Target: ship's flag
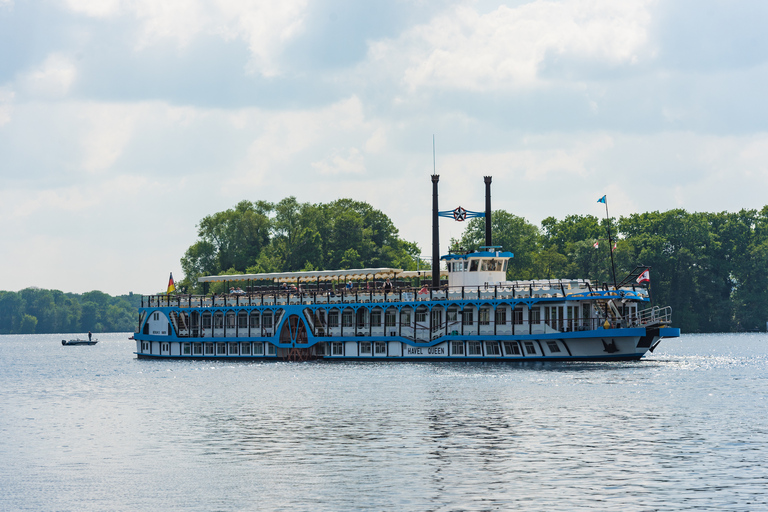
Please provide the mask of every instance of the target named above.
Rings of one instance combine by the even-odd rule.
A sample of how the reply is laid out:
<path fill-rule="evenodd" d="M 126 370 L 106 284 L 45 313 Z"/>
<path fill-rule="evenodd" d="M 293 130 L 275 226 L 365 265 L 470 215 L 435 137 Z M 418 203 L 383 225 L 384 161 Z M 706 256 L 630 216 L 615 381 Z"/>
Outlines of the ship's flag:
<path fill-rule="evenodd" d="M 648 283 L 650 282 L 649 271 L 647 268 L 642 274 L 640 274 L 636 280 L 638 284 Z"/>
<path fill-rule="evenodd" d="M 594 248 L 598 248 L 599 246 L 599 241 L 595 241 L 593 245 Z"/>
<path fill-rule="evenodd" d="M 171 294 L 170 293 L 175 291 L 175 286 L 172 274 L 172 271 L 170 274 L 167 291 L 167 294 Z"/>
<path fill-rule="evenodd" d="M 606 194 L 596 201 L 599 203 L 606 203 Z"/>
<path fill-rule="evenodd" d="M 617 248 L 617 242 L 614 242 L 613 249 L 614 252 Z"/>

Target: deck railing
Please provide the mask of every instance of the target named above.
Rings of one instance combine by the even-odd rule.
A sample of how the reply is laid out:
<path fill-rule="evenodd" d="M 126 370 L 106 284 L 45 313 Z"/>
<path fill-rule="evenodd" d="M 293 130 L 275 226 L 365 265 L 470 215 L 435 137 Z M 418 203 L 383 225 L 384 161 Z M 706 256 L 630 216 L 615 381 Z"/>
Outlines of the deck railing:
<path fill-rule="evenodd" d="M 392 290 L 365 288 L 346 288 L 322 290 L 284 290 L 278 289 L 264 290 L 258 293 L 213 294 L 209 295 L 154 295 L 142 296 L 141 307 L 227 307 L 250 306 L 273 306 L 296 304 L 376 303 L 381 302 L 413 302 L 439 300 L 490 300 L 524 298 L 562 298 L 572 294 L 594 292 L 588 282 L 581 280 L 564 280 L 562 281 L 525 281 L 492 285 L 431 288 L 402 287 Z M 647 293 L 644 289 L 634 290 L 626 287 L 625 292 L 634 291 L 640 299 L 646 297 Z"/>

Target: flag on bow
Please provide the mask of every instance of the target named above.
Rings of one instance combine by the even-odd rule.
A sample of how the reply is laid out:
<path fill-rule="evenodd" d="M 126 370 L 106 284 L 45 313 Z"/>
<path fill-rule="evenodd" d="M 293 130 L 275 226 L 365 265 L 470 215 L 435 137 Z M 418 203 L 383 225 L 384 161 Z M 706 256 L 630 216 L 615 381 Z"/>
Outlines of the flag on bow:
<path fill-rule="evenodd" d="M 167 291 L 167 294 L 171 294 L 170 293 L 175 291 L 175 286 L 174 281 L 172 275 L 172 271 L 170 274 Z"/>
<path fill-rule="evenodd" d="M 606 194 L 596 201 L 599 203 L 606 203 Z"/>
<path fill-rule="evenodd" d="M 647 268 L 643 273 L 640 274 L 636 280 L 638 284 L 648 283 L 650 282 L 649 271 Z"/>

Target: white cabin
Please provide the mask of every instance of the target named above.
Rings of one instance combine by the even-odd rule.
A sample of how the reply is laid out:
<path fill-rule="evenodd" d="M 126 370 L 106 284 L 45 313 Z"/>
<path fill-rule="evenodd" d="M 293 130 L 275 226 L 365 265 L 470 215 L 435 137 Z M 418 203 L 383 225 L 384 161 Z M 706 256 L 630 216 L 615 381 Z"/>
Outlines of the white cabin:
<path fill-rule="evenodd" d="M 465 286 L 469 287 L 486 286 L 492 286 L 506 282 L 506 272 L 509 260 L 514 256 L 511 252 L 490 252 L 484 251 L 465 254 L 450 254 L 440 258 L 446 262 L 449 275 L 449 287 L 458 287 Z"/>

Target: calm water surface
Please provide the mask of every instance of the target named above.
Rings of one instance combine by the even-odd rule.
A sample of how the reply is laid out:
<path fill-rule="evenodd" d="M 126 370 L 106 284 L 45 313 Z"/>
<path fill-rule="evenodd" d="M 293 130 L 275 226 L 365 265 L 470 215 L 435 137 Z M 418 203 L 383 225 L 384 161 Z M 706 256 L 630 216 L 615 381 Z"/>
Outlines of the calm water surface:
<path fill-rule="evenodd" d="M 0 336 L 0 510 L 436 510 L 768 510 L 768 335 L 689 335 L 666 341 L 649 358 L 637 363 L 364 363 L 233 363 L 136 360 L 128 334 L 101 335 L 98 346 L 61 347 L 62 335 Z"/>

